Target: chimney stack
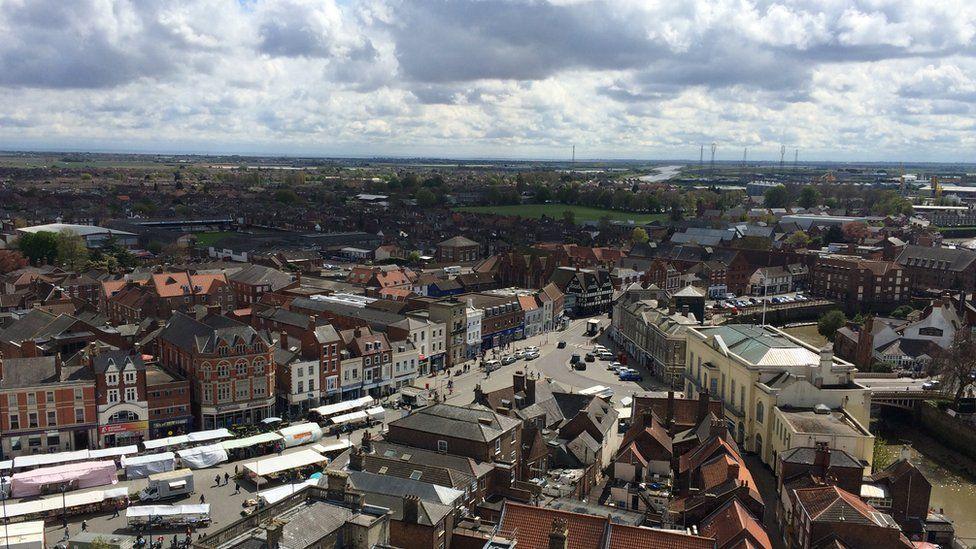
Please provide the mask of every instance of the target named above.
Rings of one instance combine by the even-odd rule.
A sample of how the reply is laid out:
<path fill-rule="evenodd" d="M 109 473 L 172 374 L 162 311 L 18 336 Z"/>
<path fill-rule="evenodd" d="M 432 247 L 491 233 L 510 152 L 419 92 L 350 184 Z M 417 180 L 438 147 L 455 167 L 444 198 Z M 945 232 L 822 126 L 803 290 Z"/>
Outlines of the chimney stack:
<path fill-rule="evenodd" d="M 60 352 L 55 354 L 55 363 L 54 361 L 55 366 L 56 376 L 59 381 L 61 380 L 62 372 L 62 360 Z"/>
<path fill-rule="evenodd" d="M 283 524 L 277 521 L 271 521 L 264 527 L 266 535 L 266 545 L 268 549 L 279 549 L 282 537 L 283 537 Z"/>
<path fill-rule="evenodd" d="M 821 473 L 825 475 L 829 468 L 830 460 L 830 451 L 828 443 L 824 442 L 817 442 L 815 448 L 814 467 L 818 468 Z"/>
<path fill-rule="evenodd" d="M 666 416 L 665 420 L 667 427 L 670 429 L 674 420 L 675 407 L 674 396 L 674 391 L 669 389 L 667 397 Z"/>
<path fill-rule="evenodd" d="M 363 471 L 364 467 L 365 453 L 361 447 L 355 449 L 351 452 L 348 465 L 350 470 L 357 471 Z"/>
<path fill-rule="evenodd" d="M 549 535 L 549 540 L 548 549 L 567 549 L 568 530 L 566 521 L 561 518 L 554 518 L 552 524 L 551 531 Z"/>
<path fill-rule="evenodd" d="M 402 522 L 410 524 L 415 524 L 418 522 L 420 501 L 419 497 L 413 494 L 409 495 L 403 496 L 403 501 Z"/>
<path fill-rule="evenodd" d="M 525 383 L 525 392 L 527 400 L 527 404 L 531 405 L 535 403 L 536 387 L 536 378 L 530 376 L 526 378 Z"/>
<path fill-rule="evenodd" d="M 513 374 L 513 389 L 516 394 L 525 391 L 525 375 L 523 371 L 519 370 Z"/>
<path fill-rule="evenodd" d="M 280 344 L 280 348 L 283 350 L 288 350 L 288 337 L 286 333 L 281 331 L 280 336 L 279 342 Z"/>
<path fill-rule="evenodd" d="M 326 471 L 327 479 L 327 494 L 329 499 L 335 501 L 344 501 L 346 489 L 348 482 L 348 476 L 345 472 L 333 470 Z"/>
<path fill-rule="evenodd" d="M 708 389 L 703 389 L 699 395 L 698 409 L 697 411 L 696 422 L 700 422 L 704 420 L 708 415 L 709 411 L 709 393 Z"/>
<path fill-rule="evenodd" d="M 362 436 L 361 448 L 364 454 L 369 454 L 373 451 L 371 442 L 372 438 L 370 433 L 367 429 Z"/>
<path fill-rule="evenodd" d="M 911 450 L 910 446 L 906 444 L 901 447 L 900 452 L 900 459 L 910 463 L 911 454 Z"/>
<path fill-rule="evenodd" d="M 484 398 L 485 396 L 480 384 L 476 384 L 474 388 L 474 403 L 484 404 Z"/>

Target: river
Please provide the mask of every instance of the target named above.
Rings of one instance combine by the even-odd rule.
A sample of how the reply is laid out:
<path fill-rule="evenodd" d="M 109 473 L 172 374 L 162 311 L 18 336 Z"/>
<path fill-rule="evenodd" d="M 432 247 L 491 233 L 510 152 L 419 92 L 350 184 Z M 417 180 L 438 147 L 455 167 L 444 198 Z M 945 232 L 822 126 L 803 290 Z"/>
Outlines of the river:
<path fill-rule="evenodd" d="M 655 168 L 655 173 L 645 175 L 638 177 L 640 181 L 649 183 L 665 181 L 672 178 L 680 173 L 682 165 L 673 165 L 669 166 L 663 166 Z"/>
<path fill-rule="evenodd" d="M 945 515 L 954 522 L 956 536 L 969 546 L 976 544 L 976 478 L 969 475 L 976 470 L 976 463 L 954 451 L 945 447 L 936 440 L 903 421 L 879 421 L 875 423 L 897 457 L 903 443 L 912 445 L 912 461 L 932 484 L 930 507 L 936 510 L 942 509 Z"/>

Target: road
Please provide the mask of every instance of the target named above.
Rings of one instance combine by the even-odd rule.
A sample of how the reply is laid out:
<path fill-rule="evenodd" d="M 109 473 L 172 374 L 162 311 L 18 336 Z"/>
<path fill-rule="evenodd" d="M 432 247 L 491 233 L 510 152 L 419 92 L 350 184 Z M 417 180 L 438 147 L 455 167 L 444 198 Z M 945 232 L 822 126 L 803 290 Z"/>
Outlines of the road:
<path fill-rule="evenodd" d="M 618 404 L 623 397 L 651 390 L 664 390 L 663 385 L 651 378 L 649 372 L 643 370 L 644 382 L 620 382 L 614 374 L 606 369 L 609 362 L 598 360 L 588 364 L 585 371 L 575 371 L 568 366 L 572 353 L 583 355 L 595 345 L 584 333 L 586 318 L 571 323 L 567 330 L 538 335 L 518 342 L 505 352 L 533 345 L 540 347 L 540 358 L 532 361 L 519 360 L 495 371 L 488 376 L 475 369 L 458 376 L 441 375 L 418 379 L 414 384 L 440 390 L 445 395 L 448 379 L 453 380 L 453 390 L 445 398 L 450 404 L 465 405 L 473 401 L 474 388 L 479 383 L 486 392 L 511 385 L 513 373 L 519 370 L 539 373 L 553 380 L 567 390 L 578 390 L 601 384 L 614 390 L 613 400 Z M 242 465 L 242 461 L 224 463 L 214 467 L 194 471 L 195 493 L 187 498 L 163 503 L 198 503 L 201 494 L 211 506 L 212 525 L 207 529 L 212 530 L 222 527 L 239 518 L 245 500 L 256 498 L 259 488 L 248 481 L 241 482 L 241 491 L 236 494 L 233 479 L 226 485 L 215 485 L 215 476 L 234 475 L 236 466 Z M 73 535 L 79 532 L 82 519 L 87 520 L 89 532 L 109 534 L 134 534 L 126 529 L 125 512 L 113 519 L 111 513 L 95 516 L 76 516 L 69 519 L 68 532 Z M 58 520 L 47 525 L 48 542 L 52 545 L 64 536 L 64 530 Z M 127 486 L 133 494 L 147 485 L 145 478 L 131 481 L 121 481 L 117 486 Z M 164 535 L 167 546 L 174 533 L 184 534 L 175 530 L 153 532 L 153 536 Z M 359 444 L 365 428 L 344 436 Z M 386 419 L 391 420 L 406 412 L 388 409 Z M 601 336 L 599 343 L 611 349 L 615 348 L 606 336 Z M 378 435 L 383 429 L 383 424 L 370 428 L 371 433 Z M 301 446 L 286 450 L 285 454 L 308 448 Z M 561 339 L 568 344 L 562 350 L 556 347 Z M 605 317 L 602 321 L 604 328 L 610 324 Z"/>
<path fill-rule="evenodd" d="M 921 378 L 917 379 L 905 377 L 897 378 L 884 378 L 856 377 L 855 381 L 871 389 L 876 392 L 909 391 L 924 391 L 923 385 L 931 380 L 931 378 Z"/>

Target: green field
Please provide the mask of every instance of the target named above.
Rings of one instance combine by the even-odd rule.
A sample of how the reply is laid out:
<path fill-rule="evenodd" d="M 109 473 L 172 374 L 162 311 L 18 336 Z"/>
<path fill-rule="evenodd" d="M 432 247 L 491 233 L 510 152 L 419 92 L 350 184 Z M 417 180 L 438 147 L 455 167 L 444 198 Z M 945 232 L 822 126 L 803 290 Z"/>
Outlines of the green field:
<path fill-rule="evenodd" d="M 623 221 L 632 220 L 636 223 L 646 223 L 657 220 L 667 220 L 667 214 L 635 213 L 574 205 L 552 204 L 522 204 L 520 205 L 496 206 L 470 206 L 454 208 L 459 211 L 510 216 L 517 216 L 527 218 L 539 218 L 544 215 L 556 219 L 562 219 L 564 210 L 574 211 L 576 223 L 587 221 L 597 221 L 606 216 L 613 221 Z"/>
<path fill-rule="evenodd" d="M 206 247 L 214 245 L 220 239 L 236 234 L 237 233 L 226 231 L 222 231 L 218 232 L 195 233 L 197 245 Z"/>

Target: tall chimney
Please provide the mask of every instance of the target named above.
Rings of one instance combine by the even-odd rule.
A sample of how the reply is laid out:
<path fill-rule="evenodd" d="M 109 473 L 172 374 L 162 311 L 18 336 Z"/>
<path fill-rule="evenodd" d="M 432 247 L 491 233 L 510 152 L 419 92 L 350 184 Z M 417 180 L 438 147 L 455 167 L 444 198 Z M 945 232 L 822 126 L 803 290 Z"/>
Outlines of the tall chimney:
<path fill-rule="evenodd" d="M 536 389 L 536 384 L 537 380 L 533 377 L 527 377 L 525 381 L 525 392 L 527 399 L 527 404 L 531 405 L 535 403 Z"/>
<path fill-rule="evenodd" d="M 700 423 L 702 421 L 708 416 L 709 410 L 709 392 L 707 388 L 701 391 L 699 397 L 698 408 L 697 412 L 696 421 Z"/>
<path fill-rule="evenodd" d="M 276 521 L 271 521 L 264 527 L 266 535 L 266 545 L 268 549 L 279 549 L 282 537 L 283 537 L 283 524 Z"/>
<path fill-rule="evenodd" d="M 362 437 L 361 448 L 364 454 L 369 454 L 373 452 L 372 443 L 372 437 L 369 431 L 365 430 Z"/>
<path fill-rule="evenodd" d="M 363 471 L 364 469 L 365 453 L 361 447 L 355 449 L 351 452 L 348 465 L 350 470 L 357 471 Z"/>
<path fill-rule="evenodd" d="M 415 524 L 418 522 L 419 514 L 420 500 L 418 496 L 410 494 L 410 495 L 403 496 L 403 501 L 402 522 L 410 524 Z"/>
<path fill-rule="evenodd" d="M 348 481 L 348 476 L 345 472 L 332 470 L 326 471 L 327 479 L 327 490 L 328 498 L 335 501 L 345 501 L 345 496 L 346 488 Z"/>
<path fill-rule="evenodd" d="M 62 360 L 60 352 L 55 354 L 55 366 L 56 376 L 59 381 L 61 380 L 62 372 Z"/>
<path fill-rule="evenodd" d="M 279 340 L 280 344 L 280 348 L 283 350 L 288 350 L 288 337 L 286 333 L 281 331 Z"/>
<path fill-rule="evenodd" d="M 815 448 L 814 467 L 818 469 L 821 474 L 826 475 L 827 470 L 829 469 L 830 459 L 830 451 L 828 443 L 824 442 L 817 442 Z"/>
<path fill-rule="evenodd" d="M 568 530 L 566 521 L 561 518 L 554 518 L 552 524 L 551 531 L 549 535 L 549 540 L 548 549 L 567 549 Z"/>
<path fill-rule="evenodd" d="M 519 370 L 513 374 L 513 389 L 516 394 L 525 391 L 525 375 L 523 371 Z"/>
<path fill-rule="evenodd" d="M 666 416 L 665 420 L 666 422 L 666 426 L 670 429 L 674 420 L 674 409 L 675 405 L 674 400 L 674 391 L 669 389 L 667 397 Z"/>

